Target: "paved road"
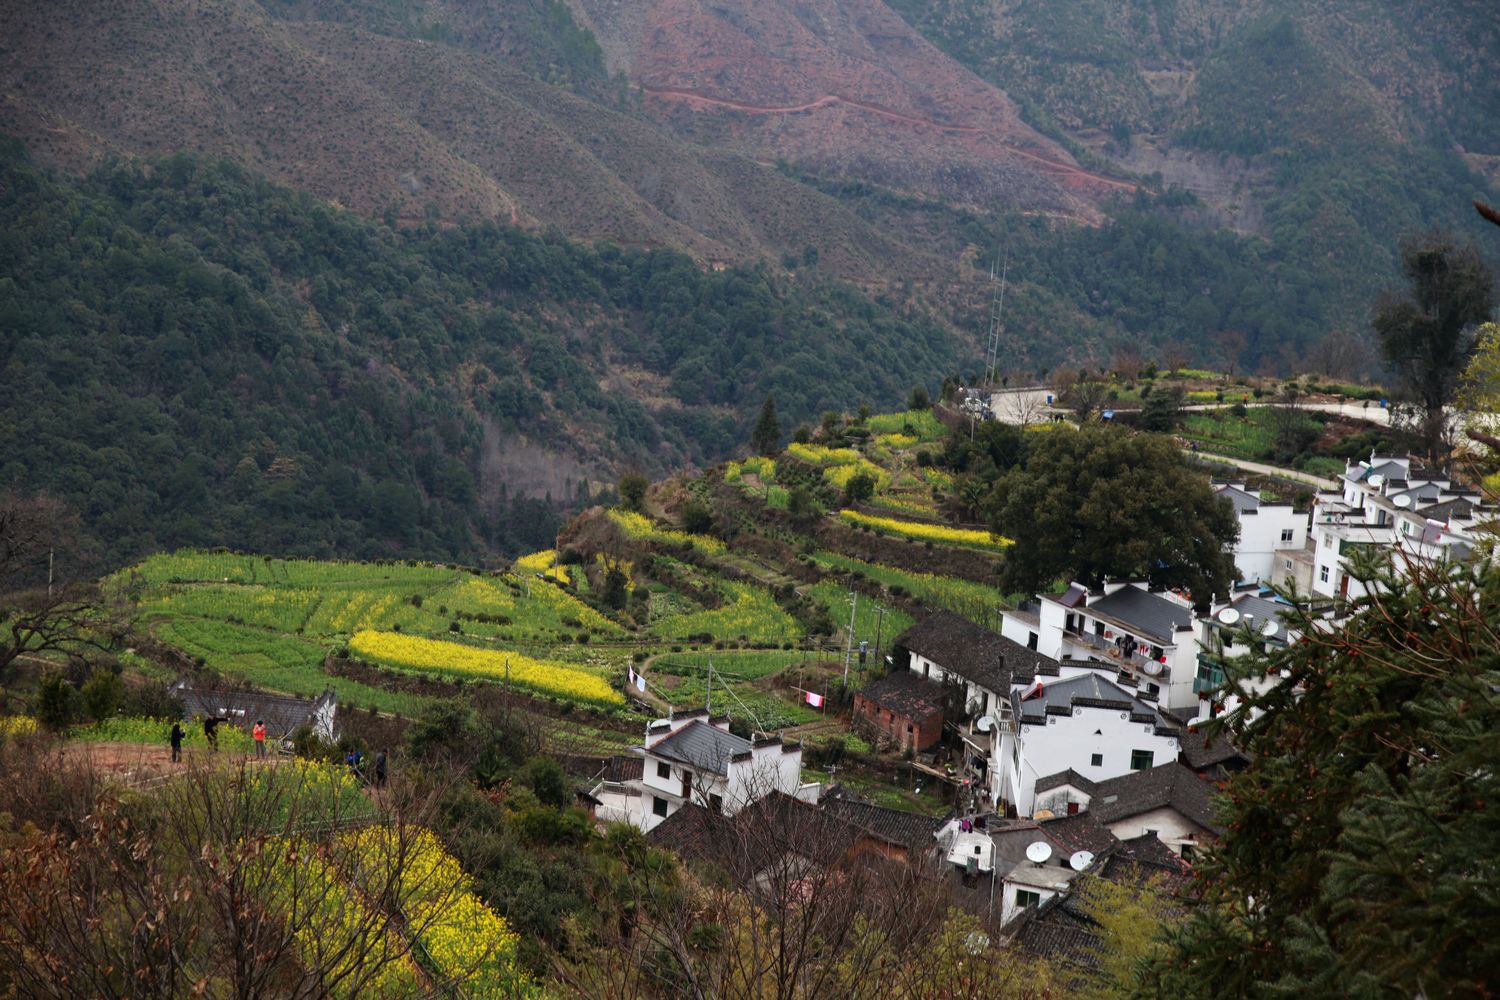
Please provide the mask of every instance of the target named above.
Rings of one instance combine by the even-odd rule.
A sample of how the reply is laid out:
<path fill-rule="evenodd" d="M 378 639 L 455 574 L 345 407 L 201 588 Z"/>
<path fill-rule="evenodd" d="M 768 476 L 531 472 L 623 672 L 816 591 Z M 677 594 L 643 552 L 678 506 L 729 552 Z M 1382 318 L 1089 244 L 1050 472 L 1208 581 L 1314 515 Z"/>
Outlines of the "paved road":
<path fill-rule="evenodd" d="M 1201 451 L 1190 451 L 1184 450 L 1190 458 L 1200 461 L 1233 466 L 1245 471 L 1303 483 L 1314 486 L 1321 490 L 1330 491 L 1341 490 L 1340 485 L 1336 481 L 1299 471 Z"/>
<path fill-rule="evenodd" d="M 1050 418 L 1054 412 L 1067 412 L 1048 404 L 1047 399 L 1054 393 L 1051 389 L 1028 387 L 1030 388 L 1004 390 L 991 395 L 991 408 L 1000 422 L 1015 424 L 1033 423 Z M 1373 402 L 1367 407 L 1363 401 L 1346 402 L 1304 402 L 1300 404 L 1302 409 L 1331 413 L 1353 419 L 1362 420 L 1388 427 L 1392 411 Z M 1192 404 L 1182 407 L 1184 411 L 1209 411 L 1232 405 L 1236 401 L 1231 392 L 1224 403 Z M 1267 407 L 1283 405 L 1273 401 L 1253 401 L 1245 405 L 1252 407 Z"/>

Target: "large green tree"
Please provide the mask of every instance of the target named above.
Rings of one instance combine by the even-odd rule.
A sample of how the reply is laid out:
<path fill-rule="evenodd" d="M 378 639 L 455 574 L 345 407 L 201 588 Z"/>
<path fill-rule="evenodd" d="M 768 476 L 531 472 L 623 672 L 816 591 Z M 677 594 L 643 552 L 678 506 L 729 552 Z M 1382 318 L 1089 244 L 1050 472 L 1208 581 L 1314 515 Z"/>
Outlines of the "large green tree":
<path fill-rule="evenodd" d="M 1472 352 L 1478 326 L 1489 318 L 1494 305 L 1493 277 L 1475 246 L 1458 244 L 1449 234 L 1435 233 L 1402 245 L 1402 267 L 1410 285 L 1404 296 L 1390 290 L 1379 298 L 1372 321 L 1384 356 L 1394 376 L 1401 400 L 1397 411 L 1421 434 L 1429 461 L 1443 462 L 1451 446 L 1447 407 L 1452 403 L 1459 378 Z"/>
<path fill-rule="evenodd" d="M 1153 583 L 1190 590 L 1198 602 L 1226 593 L 1235 576 L 1232 556 L 1225 547 L 1237 537 L 1237 523 L 1228 502 L 1215 497 L 1202 473 L 1188 465 L 1179 450 L 1167 438 L 1103 426 L 1087 426 L 1078 430 L 1060 427 L 1042 434 L 1030 448 L 1026 462 L 998 480 L 989 503 L 989 521 L 994 531 L 1017 541 L 1007 552 L 1000 574 L 1007 590 L 1032 592 L 1065 578 L 1097 586 L 1105 577 L 1145 579 Z"/>
<path fill-rule="evenodd" d="M 765 456 L 774 456 L 779 450 L 781 427 L 777 415 L 773 394 L 767 394 L 752 432 L 752 446 L 758 454 Z"/>
<path fill-rule="evenodd" d="M 1346 622 L 1332 629 L 1300 612 L 1302 640 L 1276 653 L 1254 652 L 1223 664 L 1230 683 L 1276 675 L 1281 681 L 1263 693 L 1249 695 L 1227 724 L 1230 735 L 1255 761 L 1224 788 L 1219 817 L 1227 831 L 1201 863 L 1203 900 L 1141 988 L 1146 995 L 1187 997 L 1493 997 L 1500 976 L 1500 721 L 1500 573 L 1484 559 L 1465 565 L 1420 565 L 1400 574 L 1366 556 L 1352 570 L 1378 592 L 1356 602 Z"/>

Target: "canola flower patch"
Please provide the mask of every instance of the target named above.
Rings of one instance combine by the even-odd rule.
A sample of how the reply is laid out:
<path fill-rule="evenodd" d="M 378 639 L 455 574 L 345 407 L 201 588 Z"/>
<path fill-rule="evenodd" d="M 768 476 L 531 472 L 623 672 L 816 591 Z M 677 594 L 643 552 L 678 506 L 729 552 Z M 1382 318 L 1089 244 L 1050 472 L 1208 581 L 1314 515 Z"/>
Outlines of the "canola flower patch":
<path fill-rule="evenodd" d="M 652 627 L 657 635 L 668 638 L 680 638 L 695 635 L 709 635 L 721 639 L 741 639 L 752 642 L 780 642 L 800 635 L 799 624 L 780 607 L 764 588 L 738 582 L 725 582 L 720 588 L 729 601 L 723 607 L 670 616 L 654 621 Z"/>
<path fill-rule="evenodd" d="M 922 442 L 937 441 L 945 435 L 946 429 L 932 410 L 910 410 L 902 412 L 873 415 L 866 420 L 865 425 L 874 435 L 897 433 L 907 436 L 913 436 Z"/>
<path fill-rule="evenodd" d="M 645 516 L 635 512 L 611 509 L 608 516 L 624 530 L 627 536 L 636 540 L 647 540 L 680 545 L 691 545 L 713 554 L 725 552 L 725 545 L 720 541 L 710 537 L 664 528 Z"/>
<path fill-rule="evenodd" d="M 838 489 L 845 489 L 851 479 L 860 474 L 868 476 L 874 483 L 874 489 L 877 494 L 889 488 L 891 476 L 887 470 L 865 459 L 862 458 L 853 463 L 829 467 L 822 471 L 823 478 Z"/>
<path fill-rule="evenodd" d="M 345 835 L 339 840 L 357 883 L 381 885 L 386 878 L 385 872 L 369 870 L 362 860 L 401 857 L 403 864 L 393 894 L 415 938 L 416 954 L 437 981 L 460 983 L 465 996 L 479 998 L 515 998 L 539 996 L 538 991 L 515 963 L 519 936 L 506 921 L 476 896 L 471 878 L 430 830 L 408 831 L 408 842 L 400 845 L 393 830 L 376 827 Z"/>
<path fill-rule="evenodd" d="M 911 447 L 918 443 L 919 439 L 915 434 L 889 433 L 876 435 L 874 442 L 879 445 L 892 449 L 901 449 Z"/>
<path fill-rule="evenodd" d="M 857 572 L 888 587 L 901 587 L 925 604 L 945 608 L 980 624 L 991 627 L 997 606 L 1006 600 L 1000 591 L 992 587 L 966 580 L 933 574 L 903 570 L 888 566 L 866 562 L 830 552 L 818 552 L 812 559 L 822 568 L 843 573 Z"/>
<path fill-rule="evenodd" d="M 860 460 L 859 452 L 851 448 L 831 448 L 820 445 L 794 442 L 787 447 L 787 454 L 801 461 L 823 467 L 853 464 Z"/>
<path fill-rule="evenodd" d="M 350 640 L 350 649 L 364 659 L 396 669 L 501 683 L 507 681 L 507 662 L 510 683 L 547 695 L 609 707 L 622 707 L 625 698 L 600 677 L 559 663 L 533 659 L 518 653 L 479 649 L 459 644 L 388 632 L 362 631 Z"/>
<path fill-rule="evenodd" d="M 1009 539 L 994 535 L 987 531 L 955 528 L 949 526 L 901 520 L 865 514 L 854 510 L 840 510 L 839 517 L 851 525 L 868 527 L 879 532 L 920 541 L 1000 551 L 1012 543 Z"/>
<path fill-rule="evenodd" d="M 556 561 L 556 549 L 546 549 L 520 557 L 515 564 L 517 573 L 522 573 L 550 578 L 566 584 L 570 582 L 566 568 L 558 565 Z"/>
<path fill-rule="evenodd" d="M 114 718 L 83 726 L 74 727 L 66 733 L 70 740 L 89 743 L 134 743 L 164 746 L 168 745 L 172 719 Z M 220 750 L 250 752 L 254 745 L 249 733 L 231 724 L 220 724 L 217 731 Z M 181 722 L 186 734 L 184 741 L 186 747 L 207 748 L 208 744 L 199 720 L 190 719 Z"/>
<path fill-rule="evenodd" d="M 29 736 L 36 733 L 38 727 L 34 717 L 19 715 L 12 716 L 0 716 L 0 740 Z"/>

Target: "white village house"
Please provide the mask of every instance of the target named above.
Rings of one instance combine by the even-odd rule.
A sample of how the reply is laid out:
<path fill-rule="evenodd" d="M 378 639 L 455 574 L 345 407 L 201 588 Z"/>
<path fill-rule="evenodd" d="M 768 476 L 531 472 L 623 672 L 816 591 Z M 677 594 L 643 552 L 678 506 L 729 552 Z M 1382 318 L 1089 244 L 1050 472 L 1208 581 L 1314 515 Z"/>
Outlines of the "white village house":
<path fill-rule="evenodd" d="M 1197 699 L 1193 687 L 1197 666 L 1192 607 L 1188 597 L 1174 592 L 1151 589 L 1142 582 L 1107 582 L 1096 591 L 1074 582 L 1064 593 L 1043 595 L 1015 610 L 1002 611 L 1002 635 L 1059 662 L 1071 660 L 1101 662 L 1139 681 L 1141 692 L 1156 696 L 1172 709 L 1193 707 Z"/>
<path fill-rule="evenodd" d="M 1036 811 L 1036 784 L 1041 778 L 1070 770 L 1096 783 L 1177 760 L 1180 748 L 1180 725 L 1160 710 L 1154 699 L 1131 688 L 1129 678 L 1111 678 L 1109 669 L 1063 663 L 1059 678 L 1040 675 L 1029 686 L 1018 685 L 1011 691 L 1009 720 L 1001 726 L 992 763 L 992 795 L 998 806 L 1004 802 L 1023 817 Z"/>
<path fill-rule="evenodd" d="M 1239 527 L 1239 534 L 1233 546 L 1238 581 L 1249 584 L 1260 583 L 1270 584 L 1275 574 L 1277 550 L 1302 548 L 1307 541 L 1308 514 L 1296 512 L 1292 504 L 1263 500 L 1257 492 L 1247 490 L 1244 483 L 1218 483 L 1213 486 L 1215 494 L 1230 501 L 1234 508 Z"/>
<path fill-rule="evenodd" d="M 631 758 L 612 760 L 590 793 L 597 803 L 596 817 L 603 822 L 626 821 L 647 832 L 689 802 L 729 816 L 775 791 L 814 803 L 821 785 L 801 783 L 801 744 L 786 744 L 778 736 L 749 740 L 729 732 L 729 717 L 710 717 L 708 710 L 694 710 L 649 724 L 637 771 Z"/>

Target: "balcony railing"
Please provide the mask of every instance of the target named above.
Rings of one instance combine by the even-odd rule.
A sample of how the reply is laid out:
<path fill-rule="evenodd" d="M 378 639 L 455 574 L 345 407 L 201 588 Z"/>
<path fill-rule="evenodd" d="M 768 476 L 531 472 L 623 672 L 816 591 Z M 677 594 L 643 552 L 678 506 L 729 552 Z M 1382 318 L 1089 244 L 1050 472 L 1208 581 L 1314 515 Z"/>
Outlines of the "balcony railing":
<path fill-rule="evenodd" d="M 1158 667 L 1165 667 L 1160 661 L 1137 652 L 1126 655 L 1113 640 L 1079 630 L 1065 630 L 1065 635 L 1076 644 L 1087 646 L 1105 655 L 1109 660 L 1117 662 L 1139 672 L 1146 672 L 1144 669 L 1147 664 L 1154 664 Z"/>

